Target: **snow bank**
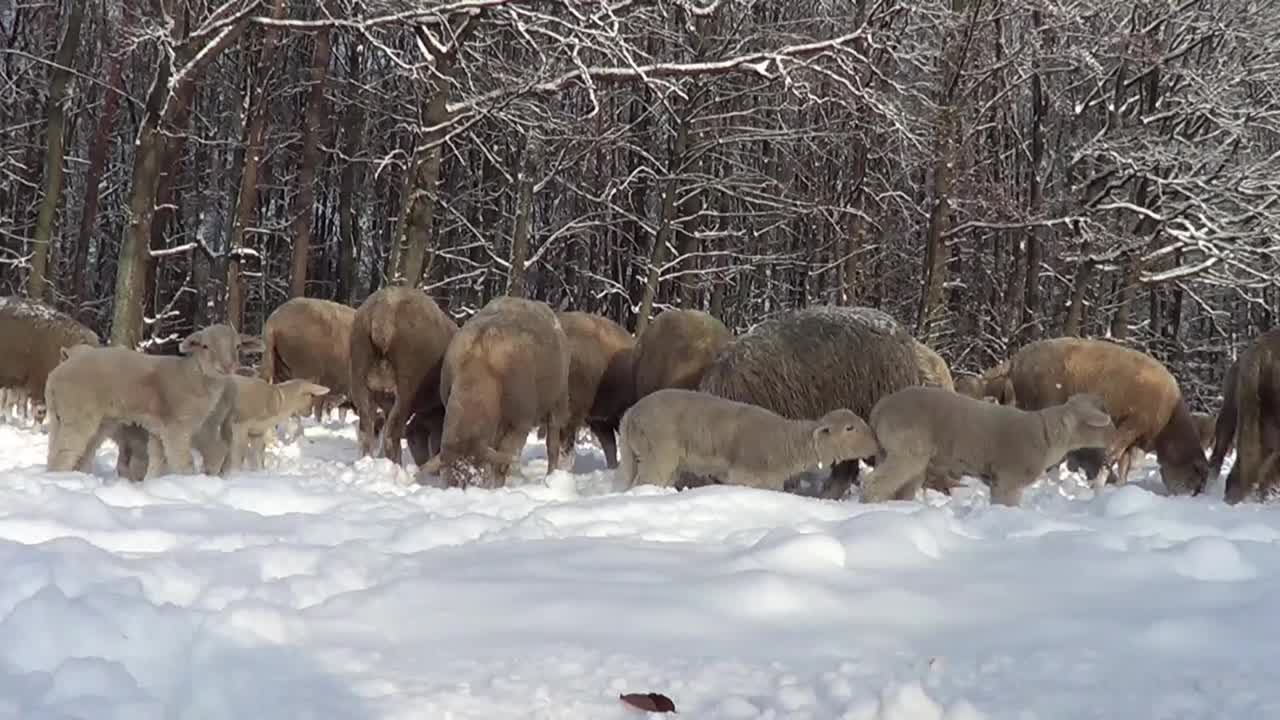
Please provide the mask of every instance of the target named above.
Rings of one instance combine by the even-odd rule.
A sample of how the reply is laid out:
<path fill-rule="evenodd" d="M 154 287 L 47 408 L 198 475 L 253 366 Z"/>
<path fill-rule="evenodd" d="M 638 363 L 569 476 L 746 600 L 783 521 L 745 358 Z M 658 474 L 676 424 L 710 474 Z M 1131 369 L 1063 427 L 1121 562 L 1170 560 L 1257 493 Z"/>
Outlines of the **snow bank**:
<path fill-rule="evenodd" d="M 1273 611 L 1280 597 L 1280 510 L 1271 505 L 1226 506 L 1216 499 L 1165 497 L 1149 461 L 1137 482 L 1095 495 L 1082 476 L 1054 471 L 1027 491 L 1022 508 L 992 507 L 976 481 L 946 497 L 871 506 L 716 485 L 680 493 L 648 486 L 617 494 L 597 448 L 582 446 L 575 470 L 542 483 L 546 454 L 530 441 L 516 486 L 494 491 L 413 487 L 412 474 L 383 460 L 357 460 L 353 426 L 307 424 L 301 443 L 275 450 L 267 471 L 214 477 L 163 477 L 138 487 L 113 480 L 114 448 L 102 449 L 96 476 L 44 472 L 45 436 L 29 429 L 0 425 L 0 718 L 233 718 L 250 716 L 364 718 L 622 718 L 643 716 L 618 702 L 619 693 L 656 691 L 670 696 L 683 716 L 710 719 L 982 720 L 1040 718 L 1264 718 L 1280 714 L 1280 690 L 1269 675 L 1280 655 Z"/>

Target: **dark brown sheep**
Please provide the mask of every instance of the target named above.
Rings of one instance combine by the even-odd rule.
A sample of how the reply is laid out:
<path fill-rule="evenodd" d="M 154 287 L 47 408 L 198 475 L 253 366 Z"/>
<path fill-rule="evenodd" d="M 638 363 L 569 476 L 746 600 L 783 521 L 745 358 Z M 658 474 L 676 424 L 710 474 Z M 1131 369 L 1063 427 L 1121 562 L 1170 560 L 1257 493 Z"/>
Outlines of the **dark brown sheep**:
<path fill-rule="evenodd" d="M 876 402 L 899 389 L 922 384 L 912 337 L 890 316 L 876 309 L 861 307 L 817 306 L 781 314 L 756 326 L 726 347 L 704 374 L 698 389 L 730 399 L 758 405 L 790 419 L 816 418 L 838 408 L 848 408 L 861 417 L 868 417 Z M 847 461 L 835 465 L 824 496 L 838 498 L 845 495 L 857 474 L 857 461 Z"/>
<path fill-rule="evenodd" d="M 347 394 L 350 377 L 349 349 L 351 329 L 356 309 L 331 301 L 313 298 L 294 298 L 278 306 L 264 322 L 262 336 L 265 348 L 257 376 L 271 384 L 290 379 L 306 380 L 330 388 L 331 394 L 318 397 L 313 401 L 312 414 L 318 422 L 322 419 L 327 408 L 338 405 Z"/>
<path fill-rule="evenodd" d="M 633 354 L 634 396 L 635 402 L 656 390 L 667 388 L 696 389 L 706 369 L 715 359 L 717 355 L 734 337 L 724 324 L 710 314 L 697 310 L 669 309 L 655 317 L 637 339 Z"/>
<path fill-rule="evenodd" d="M 561 460 L 572 463 L 575 453 L 575 442 L 579 427 L 586 424 L 601 446 L 609 469 L 618 465 L 616 435 L 622 415 L 630 406 L 633 393 L 630 372 L 635 339 L 621 325 L 600 315 L 575 311 L 556 313 L 568 342 L 571 356 L 568 385 L 569 401 L 569 418 L 561 432 Z"/>
<path fill-rule="evenodd" d="M 571 360 L 568 340 L 554 312 L 544 303 L 511 297 L 498 297 L 486 304 L 461 327 L 447 349 L 440 378 L 440 397 L 446 408 L 440 452 L 421 467 L 419 475 L 441 473 L 448 486 L 465 488 L 469 483 L 495 487 L 518 457 L 532 428 L 545 423 L 549 475 L 558 465 L 561 429 L 569 417 L 568 384 Z"/>
<path fill-rule="evenodd" d="M 69 316 L 41 303 L 11 296 L 0 298 L 0 337 L 5 347 L 4 357 L 0 364 L 0 387 L 24 389 L 30 399 L 33 419 L 37 422 L 43 422 L 46 410 L 45 389 L 48 375 L 62 360 L 62 348 L 82 344 L 100 346 L 100 339 L 93 331 Z"/>
<path fill-rule="evenodd" d="M 371 454 L 377 431 L 375 411 L 380 409 L 384 415 L 382 430 L 384 456 L 397 463 L 402 461 L 401 443 L 410 415 L 416 411 L 428 412 L 440 404 L 439 395 L 428 390 L 439 386 L 441 366 L 445 352 L 458 328 L 455 322 L 443 312 L 433 299 L 417 288 L 390 285 L 370 295 L 354 314 L 349 344 L 350 374 L 347 386 L 359 418 L 358 437 L 362 456 Z M 439 437 L 439 427 L 427 429 L 429 437 Z M 426 404 L 415 408 L 417 402 Z"/>
<path fill-rule="evenodd" d="M 1135 449 L 1156 453 L 1165 487 L 1173 494 L 1197 493 L 1203 489 L 1209 470 L 1189 408 L 1174 377 L 1161 362 L 1145 354 L 1105 340 L 1065 337 L 1034 342 L 1020 349 L 1009 361 L 1009 376 L 1019 409 L 1038 410 L 1065 403 L 1072 394 L 1091 393 L 1101 397 L 1118 430 L 1103 455 L 1106 466 L 1118 463 L 1117 482 L 1125 483 Z"/>
<path fill-rule="evenodd" d="M 1249 498 L 1266 499 L 1280 484 L 1276 457 L 1280 450 L 1280 327 L 1259 335 L 1230 368 L 1224 380 L 1223 391 L 1224 402 L 1216 424 L 1214 449 L 1209 463 L 1211 477 L 1216 481 L 1226 454 L 1234 441 L 1237 451 L 1236 459 L 1226 481 L 1225 501 L 1232 505 Z"/>

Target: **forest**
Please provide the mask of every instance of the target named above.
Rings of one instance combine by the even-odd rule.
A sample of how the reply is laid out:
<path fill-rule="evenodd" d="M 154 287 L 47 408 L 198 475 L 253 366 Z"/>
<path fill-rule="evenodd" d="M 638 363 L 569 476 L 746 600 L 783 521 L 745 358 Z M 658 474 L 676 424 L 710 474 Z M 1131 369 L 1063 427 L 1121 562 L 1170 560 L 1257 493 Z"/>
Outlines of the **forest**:
<path fill-rule="evenodd" d="M 191 328 L 223 320 L 251 333 L 290 296 L 320 297 L 354 305 L 388 282 L 419 285 L 460 321 L 495 295 L 512 294 L 608 315 L 635 332 L 664 307 L 705 308 L 738 332 L 783 309 L 822 303 L 875 306 L 888 311 L 962 373 L 989 367 L 1032 339 L 1065 335 L 1111 337 L 1168 363 L 1196 406 L 1216 403 L 1224 368 L 1280 309 L 1280 3 L 1262 0 L 140 0 L 10 0 L 0 6 L 0 293 L 38 297 L 72 314 L 115 343 L 169 352 Z"/>

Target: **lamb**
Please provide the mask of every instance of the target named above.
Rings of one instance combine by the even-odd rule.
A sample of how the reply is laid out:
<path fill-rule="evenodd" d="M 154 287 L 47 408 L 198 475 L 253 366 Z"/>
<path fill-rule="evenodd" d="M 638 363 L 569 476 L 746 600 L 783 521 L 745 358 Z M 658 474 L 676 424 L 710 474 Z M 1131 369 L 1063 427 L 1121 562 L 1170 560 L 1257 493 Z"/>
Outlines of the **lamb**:
<path fill-rule="evenodd" d="M 362 456 L 372 454 L 375 435 L 375 402 L 384 415 L 381 432 L 383 455 L 398 464 L 402 461 L 401 442 L 411 415 L 418 410 L 429 412 L 442 404 L 436 392 L 419 392 L 420 387 L 435 388 L 440 385 L 440 374 L 445 351 L 458 329 L 457 324 L 424 292 L 414 287 L 388 286 L 370 295 L 354 314 L 349 345 L 350 367 L 347 387 L 359 418 L 358 437 Z M 441 429 L 438 424 L 426 430 L 432 442 L 438 445 Z M 415 407 L 415 402 L 427 403 L 423 408 Z"/>
<path fill-rule="evenodd" d="M 1209 463 L 1211 480 L 1216 484 L 1225 456 L 1234 442 L 1237 448 L 1236 460 L 1227 478 L 1224 499 L 1228 504 L 1236 504 L 1247 498 L 1267 499 L 1280 485 L 1276 456 L 1280 451 L 1280 327 L 1259 335 L 1238 358 L 1223 379 L 1223 405 L 1216 424 L 1214 447 Z"/>
<path fill-rule="evenodd" d="M 321 299 L 298 297 L 289 300 L 277 307 L 264 322 L 262 333 L 264 352 L 258 375 L 269 384 L 291 379 L 301 379 L 331 388 L 331 394 L 316 398 L 312 411 L 317 422 L 321 421 L 329 405 L 336 405 L 338 400 L 347 394 L 350 377 L 349 355 L 351 330 L 356 310 L 343 304 Z"/>
<path fill-rule="evenodd" d="M 633 400 L 637 400 L 659 389 L 668 388 L 695 389 L 707 369 L 719 353 L 734 337 L 723 323 L 710 314 L 697 310 L 669 309 L 656 316 L 648 325 L 636 341 L 633 356 Z"/>
<path fill-rule="evenodd" d="M 1010 362 L 1006 360 L 987 370 L 978 376 L 968 375 L 961 376 L 955 379 L 955 390 L 960 393 L 972 398 L 979 399 L 991 398 L 995 402 L 1006 405 L 1016 405 L 1016 396 L 1008 376 Z"/>
<path fill-rule="evenodd" d="M 207 422 L 214 428 L 226 428 L 225 418 L 234 403 L 235 385 L 229 380 L 239 363 L 238 354 L 262 349 L 261 339 L 242 335 L 227 325 L 213 325 L 188 335 L 179 346 L 180 357 L 150 355 L 119 347 L 84 347 L 68 354 L 49 374 L 45 395 L 49 413 L 48 470 L 63 471 L 88 468 L 94 452 L 108 434 L 116 434 L 121 426 L 135 424 L 155 438 L 153 446 L 163 456 L 163 466 L 185 474 L 194 471 L 191 449 L 196 435 Z M 221 472 L 225 461 L 225 445 L 201 449 L 207 471 Z"/>
<path fill-rule="evenodd" d="M 642 477 L 650 484 L 671 487 L 679 470 L 718 477 L 728 484 L 783 491 L 786 480 L 806 469 L 873 455 L 879 447 L 866 423 L 849 409 L 834 409 L 816 420 L 787 418 L 759 406 L 733 401 L 703 392 L 669 388 L 646 395 L 625 413 L 621 422 L 619 475 L 626 487 L 634 487 Z"/>
<path fill-rule="evenodd" d="M 5 358 L 0 364 L 0 387 L 16 389 L 26 394 L 30 401 L 32 418 L 38 423 L 44 422 L 46 412 L 45 389 L 48 375 L 61 361 L 61 348 L 79 344 L 100 345 L 100 340 L 94 332 L 68 315 L 38 302 L 12 296 L 0 298 L 0 340 L 5 348 Z"/>
<path fill-rule="evenodd" d="M 572 463 L 578 428 L 585 423 L 599 443 L 609 468 L 617 467 L 616 431 L 622 415 L 629 406 L 632 393 L 631 363 L 635 340 L 623 327 L 608 318 L 586 312 L 558 312 L 557 317 L 568 342 L 570 351 L 569 392 L 569 418 L 561 432 L 561 459 Z"/>
<path fill-rule="evenodd" d="M 1189 408 L 1173 376 L 1162 363 L 1147 355 L 1106 340 L 1065 337 L 1034 342 L 1021 348 L 1009 361 L 1009 378 L 1019 409 L 1038 410 L 1062 403 L 1075 393 L 1091 393 L 1100 397 L 1118 429 L 1104 454 L 1104 465 L 1118 463 L 1117 482 L 1124 483 L 1134 456 L 1132 449 L 1156 453 L 1165 487 L 1174 495 L 1202 492 L 1209 470 Z M 1101 472 L 1094 478 L 1095 488 L 1104 480 Z"/>
<path fill-rule="evenodd" d="M 913 340 L 913 349 L 920 376 L 921 383 L 926 386 L 939 387 L 949 390 L 955 390 L 955 383 L 945 360 L 933 349 L 917 340 Z"/>
<path fill-rule="evenodd" d="M 820 417 L 835 409 L 846 408 L 864 418 L 881 398 L 903 388 L 921 384 L 913 338 L 891 317 L 879 310 L 863 307 L 816 306 L 783 313 L 752 328 L 725 348 L 706 371 L 697 389 L 721 397 L 760 406 L 793 420 Z M 824 497 L 843 498 L 858 473 L 857 462 L 845 461 L 833 466 Z"/>
<path fill-rule="evenodd" d="M 558 465 L 560 434 L 569 417 L 568 384 L 571 360 L 568 340 L 554 312 L 544 303 L 511 297 L 497 297 L 485 305 L 460 328 L 445 353 L 439 384 L 439 397 L 446 407 L 440 450 L 419 469 L 419 476 L 440 473 L 449 486 L 465 487 L 477 479 L 490 488 L 506 476 L 535 424 L 545 424 L 549 475 Z"/>
<path fill-rule="evenodd" d="M 878 401 L 868 421 L 880 446 L 876 466 L 864 483 L 861 496 L 864 503 L 896 499 L 913 499 L 928 477 L 951 477 L 968 474 L 982 477 L 991 488 L 992 503 L 1017 506 L 1023 492 L 1047 468 L 1060 462 L 1069 450 L 1108 444 L 1117 430 L 1099 397 L 1087 394 L 1072 394 L 1065 403 L 1031 412 L 991 403 L 934 387 L 914 387 L 902 389 Z"/>

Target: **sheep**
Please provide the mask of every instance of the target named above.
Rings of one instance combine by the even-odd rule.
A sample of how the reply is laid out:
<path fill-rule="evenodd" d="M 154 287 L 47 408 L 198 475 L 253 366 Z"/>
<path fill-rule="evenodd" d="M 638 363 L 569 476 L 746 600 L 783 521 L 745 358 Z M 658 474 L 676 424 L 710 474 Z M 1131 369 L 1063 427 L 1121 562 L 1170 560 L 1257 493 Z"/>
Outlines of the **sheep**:
<path fill-rule="evenodd" d="M 912 500 L 929 476 L 952 477 L 967 474 L 981 477 L 990 486 L 992 503 L 1018 506 L 1024 489 L 1049 467 L 1058 463 L 1070 449 L 1107 445 L 1117 430 L 1099 397 L 1087 394 L 1072 394 L 1065 403 L 1030 412 L 983 401 L 935 387 L 907 387 L 878 401 L 868 420 L 880 448 L 875 468 L 863 483 L 862 502 L 869 503 L 895 499 Z"/>
<path fill-rule="evenodd" d="M 555 313 L 544 303 L 512 297 L 497 297 L 485 305 L 460 328 L 446 351 L 439 381 L 439 398 L 445 405 L 444 426 L 439 451 L 419 469 L 419 480 L 426 474 L 441 474 L 447 485 L 464 488 L 475 479 L 492 488 L 507 475 L 535 424 L 546 425 L 547 475 L 558 466 L 560 434 L 569 417 L 568 385 L 571 360 L 569 343 Z"/>
<path fill-rule="evenodd" d="M 419 392 L 420 387 L 434 388 L 439 386 L 441 365 L 446 350 L 458 329 L 457 325 L 426 293 L 414 287 L 388 286 L 370 295 L 355 313 L 349 342 L 350 370 L 348 388 L 359 419 L 358 436 L 361 456 L 372 454 L 376 430 L 375 402 L 384 415 L 381 430 L 383 456 L 400 465 L 402 458 L 401 442 L 411 415 L 418 409 L 428 411 L 442 404 L 436 391 Z M 438 444 L 440 428 L 436 426 L 427 430 L 432 442 Z M 423 408 L 415 408 L 415 402 L 427 403 Z M 413 458 L 419 462 L 426 458 Z"/>
<path fill-rule="evenodd" d="M 322 420 L 326 405 L 348 394 L 350 375 L 349 355 L 351 330 L 356 310 L 346 305 L 322 299 L 299 297 L 287 301 L 273 310 L 264 323 L 262 334 L 265 349 L 258 376 L 270 384 L 290 379 L 306 380 L 331 388 L 330 395 L 317 397 L 311 411 L 318 422 Z M 300 422 L 295 434 L 302 432 Z"/>
<path fill-rule="evenodd" d="M 913 340 L 913 348 L 920 375 L 921 383 L 926 386 L 939 387 L 949 390 L 955 390 L 955 383 L 945 360 L 933 349 L 917 340 Z"/>
<path fill-rule="evenodd" d="M 203 424 L 226 429 L 225 418 L 234 403 L 235 385 L 229 380 L 239 363 L 238 352 L 250 352 L 262 349 L 262 340 L 240 334 L 227 325 L 213 325 L 188 335 L 179 345 L 180 356 L 156 356 L 118 347 L 85 347 L 69 353 L 59 352 L 60 363 L 50 372 L 44 393 L 49 412 L 48 470 L 59 471 L 88 468 L 94 452 L 107 435 L 115 433 L 121 425 L 135 424 L 154 437 L 154 447 L 162 453 L 163 466 L 185 474 L 194 471 L 191 449 Z M 225 462 L 225 433 L 213 447 L 200 449 L 207 472 L 221 472 Z"/>
<path fill-rule="evenodd" d="M 972 375 L 964 375 L 956 378 L 954 382 L 955 391 L 976 399 L 989 399 L 1000 404 L 1016 405 L 1016 397 L 1008 378 L 1009 362 L 1006 360 L 976 376 Z"/>
<path fill-rule="evenodd" d="M 759 324 L 730 343 L 706 370 L 697 389 L 725 398 L 757 405 L 794 420 L 819 417 L 832 410 L 844 407 L 865 418 L 879 399 L 900 389 L 921 384 L 913 338 L 889 315 L 868 307 L 818 306 L 787 312 Z M 857 462 L 845 461 L 833 466 L 824 497 L 843 498 L 859 471 Z"/>
<path fill-rule="evenodd" d="M 1206 452 L 1210 452 L 1213 447 L 1216 423 L 1216 417 L 1211 414 L 1199 412 L 1192 412 L 1192 418 L 1196 426 L 1202 449 Z"/>
<path fill-rule="evenodd" d="M 867 424 L 848 408 L 831 410 L 818 419 L 789 419 L 761 407 L 697 391 L 671 388 L 654 391 L 632 406 L 621 420 L 619 477 L 627 488 L 636 486 L 642 476 L 650 484 L 672 487 L 678 470 L 717 477 L 727 484 L 782 491 L 786 480 L 807 469 L 872 455 L 879 449 Z"/>
<path fill-rule="evenodd" d="M 617 467 L 616 431 L 622 415 L 629 405 L 632 394 L 631 363 L 635 340 L 623 327 L 608 318 L 585 312 L 558 312 L 557 317 L 569 344 L 570 364 L 568 388 L 570 413 L 569 418 L 561 432 L 561 459 L 572 465 L 578 428 L 585 423 L 599 443 L 609 468 Z"/>
<path fill-rule="evenodd" d="M 640 334 L 633 349 L 633 399 L 637 400 L 659 389 L 670 388 L 695 389 L 707 367 L 711 364 L 717 355 L 732 339 L 732 334 L 723 323 L 710 314 L 697 310 L 669 309 L 656 316 Z"/>
<path fill-rule="evenodd" d="M 6 350 L 4 359 L 0 364 L 0 387 L 19 389 L 30 399 L 30 417 L 37 423 L 44 422 L 46 412 L 45 389 L 48 375 L 61 361 L 60 348 L 80 344 L 101 345 L 97 334 L 68 315 L 36 301 L 11 296 L 0 298 L 0 338 Z"/>
<path fill-rule="evenodd" d="M 1143 353 L 1105 340 L 1064 337 L 1033 342 L 1020 349 L 1009 361 L 1009 377 L 1019 409 L 1038 410 L 1059 404 L 1075 393 L 1091 393 L 1100 397 L 1118 429 L 1104 453 L 1104 465 L 1118 464 L 1116 482 L 1125 483 L 1135 448 L 1144 452 L 1155 451 L 1165 486 L 1173 494 L 1199 493 L 1203 488 L 1208 474 L 1208 465 L 1189 409 L 1175 379 L 1162 363 Z M 1100 471 L 1093 480 L 1097 488 L 1105 479 Z"/>
<path fill-rule="evenodd" d="M 1225 376 L 1223 386 L 1223 404 L 1216 423 L 1214 447 L 1209 463 L 1211 481 L 1216 484 L 1225 456 L 1234 442 L 1237 449 L 1236 459 L 1227 477 L 1224 498 L 1228 504 L 1236 504 L 1248 498 L 1266 499 L 1280 483 L 1275 457 L 1280 451 L 1280 327 L 1259 335 L 1240 355 Z"/>

